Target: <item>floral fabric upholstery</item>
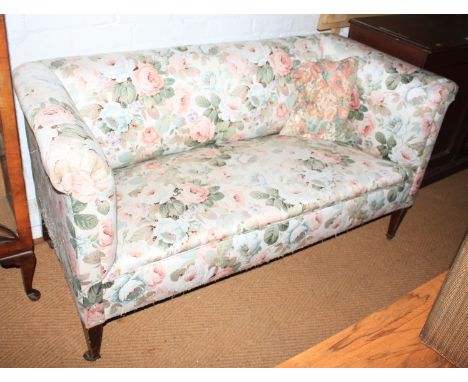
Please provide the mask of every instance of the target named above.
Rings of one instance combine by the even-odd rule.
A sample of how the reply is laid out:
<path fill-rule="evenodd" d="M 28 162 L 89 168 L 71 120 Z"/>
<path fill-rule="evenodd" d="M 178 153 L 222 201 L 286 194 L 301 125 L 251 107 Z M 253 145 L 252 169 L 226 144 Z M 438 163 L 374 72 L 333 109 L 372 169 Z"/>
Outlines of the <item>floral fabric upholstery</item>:
<path fill-rule="evenodd" d="M 358 89 L 356 85 L 356 73 L 359 60 L 353 57 L 338 61 L 330 61 L 326 60 L 306 63 L 297 66 L 292 74 L 298 94 L 294 107 L 295 112 L 291 114 L 280 133 L 282 135 L 300 135 L 312 139 L 323 139 L 336 140 L 337 131 L 342 131 L 349 122 L 348 118 L 351 110 L 352 97 L 358 96 Z"/>
<path fill-rule="evenodd" d="M 107 282 L 102 290 L 103 300 L 93 311 L 87 311 L 86 321 L 91 326 L 154 302 L 165 299 L 194 288 L 220 279 L 238 272 L 264 263 L 337 234 L 398 209 L 408 197 L 409 185 L 402 184 L 396 191 L 394 187 L 386 188 L 363 194 L 356 198 L 338 203 L 315 212 L 310 212 L 254 230 L 211 242 L 196 248 L 135 268 L 130 272 L 117 277 L 111 282 Z"/>
<path fill-rule="evenodd" d="M 39 200 L 85 327 L 92 327 L 118 315 L 272 259 L 401 208 L 412 206 L 444 116 L 458 89 L 454 83 L 345 38 L 324 34 L 244 43 L 232 43 L 48 60 L 23 65 L 14 71 L 14 87 L 30 129 L 30 143 Z M 347 123 L 336 124 L 334 141 L 282 136 L 277 135 L 292 115 L 304 112 L 293 72 L 319 61 L 339 61 L 348 59 L 359 60 L 356 75 L 357 90 L 351 96 Z"/>
<path fill-rule="evenodd" d="M 59 229 L 65 229 L 68 249 L 61 254 L 70 265 L 76 275 L 82 275 L 84 285 L 79 287 L 84 290 L 93 283 L 101 280 L 114 263 L 117 242 L 113 238 L 116 231 L 116 206 L 114 177 L 99 144 L 95 141 L 60 81 L 41 63 L 31 63 L 14 73 L 14 85 L 26 118 L 37 142 L 38 155 L 35 160 L 41 162 L 50 182 L 44 182 L 44 187 L 52 187 L 65 196 L 59 200 L 53 192 L 46 193 L 42 199 L 43 211 L 60 205 L 56 218 L 63 222 Z M 93 252 L 97 261 L 89 263 L 86 256 Z M 35 183 L 41 176 L 35 174 Z M 41 190 L 37 187 L 39 195 Z"/>
<path fill-rule="evenodd" d="M 390 197 L 396 197 L 399 188 L 408 177 L 405 169 L 389 161 L 376 159 L 360 150 L 323 140 L 308 140 L 303 138 L 275 135 L 256 139 L 221 144 L 161 158 L 116 171 L 118 227 L 118 257 L 109 279 L 116 274 L 126 273 L 137 266 L 165 258 L 210 242 L 253 230 L 340 202 L 376 190 L 394 187 Z"/>
<path fill-rule="evenodd" d="M 350 57 L 359 57 L 360 61 L 357 74 L 358 80 L 359 96 L 355 95 L 352 100 L 350 118 L 351 124 L 341 125 L 346 128 L 336 133 L 336 140 L 349 143 L 375 156 L 390 160 L 416 170 L 411 194 L 415 195 L 422 180 L 445 113 L 457 92 L 458 86 L 451 81 L 421 69 L 357 42 L 334 35 L 321 36 L 319 44 L 322 59 L 340 60 Z"/>
<path fill-rule="evenodd" d="M 231 44 L 209 45 L 93 56 L 51 60 L 46 63 L 62 82 L 72 98 L 82 117 L 103 149 L 111 167 L 116 168 L 143 161 L 165 154 L 183 151 L 214 141 L 247 139 L 276 133 L 282 128 L 290 113 L 294 114 L 295 91 L 291 87 L 291 74 L 294 67 L 310 59 L 309 51 L 303 49 L 302 38 L 290 38 Z"/>

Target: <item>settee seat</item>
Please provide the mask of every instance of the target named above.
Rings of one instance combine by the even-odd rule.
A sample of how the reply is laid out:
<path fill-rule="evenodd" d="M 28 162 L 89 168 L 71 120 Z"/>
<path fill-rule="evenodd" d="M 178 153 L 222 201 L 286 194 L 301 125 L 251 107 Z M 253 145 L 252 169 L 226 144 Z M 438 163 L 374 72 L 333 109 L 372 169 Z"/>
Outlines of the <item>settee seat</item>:
<path fill-rule="evenodd" d="M 378 159 L 353 147 L 325 140 L 309 140 L 299 137 L 273 135 L 251 140 L 209 145 L 186 152 L 166 156 L 117 170 L 114 174 L 116 183 L 118 236 L 117 257 L 108 279 L 120 274 L 131 272 L 137 267 L 187 251 L 215 241 L 268 226 L 308 212 L 315 211 L 377 190 L 404 187 L 408 170 L 388 160 Z M 376 205 L 389 202 L 375 199 Z"/>

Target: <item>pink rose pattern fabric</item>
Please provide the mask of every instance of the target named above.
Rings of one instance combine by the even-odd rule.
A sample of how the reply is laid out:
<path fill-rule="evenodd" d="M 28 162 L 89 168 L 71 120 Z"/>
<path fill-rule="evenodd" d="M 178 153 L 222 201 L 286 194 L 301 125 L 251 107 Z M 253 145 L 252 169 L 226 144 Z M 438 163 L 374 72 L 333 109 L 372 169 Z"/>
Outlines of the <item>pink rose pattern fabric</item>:
<path fill-rule="evenodd" d="M 400 193 L 409 192 L 409 185 L 404 183 L 410 176 L 405 168 L 385 160 L 379 160 L 357 149 L 324 140 L 307 140 L 297 137 L 275 135 L 250 140 L 219 144 L 209 148 L 200 148 L 175 155 L 167 156 L 115 171 L 118 221 L 117 256 L 115 265 L 105 280 L 110 280 L 119 275 L 130 272 L 137 267 L 166 258 L 211 242 L 253 230 L 338 203 L 380 189 L 390 189 L 388 196 L 391 200 L 380 200 L 378 205 L 394 201 Z"/>
<path fill-rule="evenodd" d="M 290 112 L 294 111 L 295 90 L 291 88 L 291 76 L 294 66 L 315 57 L 315 53 L 304 50 L 298 39 L 278 39 L 259 42 L 198 46 L 150 51 L 51 60 L 46 63 L 62 82 L 96 140 L 102 148 L 111 167 L 118 168 L 166 154 L 184 151 L 215 141 L 229 141 L 253 138 L 276 133 L 282 128 Z"/>
<path fill-rule="evenodd" d="M 86 206 L 75 200 L 72 195 L 59 192 L 51 185 L 41 158 L 40 151 L 36 137 L 41 135 L 27 129 L 32 165 L 34 173 L 38 200 L 42 215 L 54 244 L 55 251 L 59 258 L 79 312 L 84 323 L 93 326 L 97 320 L 103 320 L 103 315 L 97 314 L 102 311 L 102 280 L 113 263 L 116 252 L 115 227 L 113 223 L 115 216 L 115 206 L 110 207 L 113 197 L 98 203 L 100 204 L 99 211 L 92 212 L 93 204 Z M 94 223 L 93 215 L 98 221 L 95 227 L 91 228 Z M 85 224 L 92 224 L 86 228 Z"/>
<path fill-rule="evenodd" d="M 454 82 L 423 70 L 352 40 L 333 35 L 327 35 L 320 38 L 321 59 L 338 61 L 351 57 L 360 57 L 357 74 L 358 92 L 352 95 L 351 110 L 349 116 L 350 123 L 341 125 L 341 129 L 337 130 L 335 139 L 352 145 L 374 156 L 390 160 L 415 170 L 415 175 L 409 205 L 411 204 L 418 189 L 431 155 L 445 112 L 457 93 L 458 87 Z"/>
<path fill-rule="evenodd" d="M 326 207 L 317 211 L 309 212 L 256 229 L 220 239 L 157 261 L 142 264 L 106 283 L 102 291 L 102 314 L 97 321 L 88 321 L 90 326 L 150 304 L 176 295 L 220 279 L 246 269 L 257 266 L 327 238 L 398 209 L 407 199 L 409 190 L 408 185 L 401 184 L 402 191 L 394 193 L 394 187 L 386 188 L 363 194 L 361 196 Z M 96 320 L 94 314 L 91 319 Z"/>
<path fill-rule="evenodd" d="M 358 58 L 348 58 L 337 62 L 325 60 L 321 61 L 304 63 L 297 67 L 292 74 L 298 94 L 294 107 L 296 111 L 290 117 L 279 134 L 294 136 L 300 135 L 309 139 L 327 139 L 332 141 L 336 139 L 336 130 L 342 130 L 344 125 L 349 124 L 348 117 L 354 100 L 353 95 L 358 94 L 356 73 L 358 66 Z"/>
<path fill-rule="evenodd" d="M 35 183 L 46 176 L 36 188 L 42 207 L 43 214 L 52 215 L 49 221 L 56 221 L 55 228 L 61 232 L 55 235 L 55 244 L 66 242 L 58 252 L 63 261 L 71 271 L 69 277 L 75 280 L 72 283 L 81 303 L 94 283 L 100 283 L 114 263 L 116 252 L 116 207 L 114 175 L 99 144 L 96 143 L 61 83 L 53 73 L 42 63 L 30 63 L 18 69 L 14 74 L 14 85 L 25 116 L 34 135 L 28 141 L 36 141 L 37 148 L 31 150 L 33 166 L 42 163 L 42 173 L 36 166 Z M 90 303 L 84 306 L 94 305 Z"/>
<path fill-rule="evenodd" d="M 78 308 L 85 326 L 91 327 L 119 314 L 261 263 L 381 215 L 412 204 L 422 179 L 445 112 L 458 90 L 454 83 L 340 36 L 320 35 L 240 43 L 233 43 L 50 60 L 22 65 L 13 72 L 15 89 L 35 139 L 44 172 L 39 191 L 45 212 L 52 216 L 59 255 L 75 294 Z M 249 168 L 257 165 L 251 154 L 237 155 L 248 148 L 234 142 L 278 133 L 294 113 L 303 112 L 295 107 L 299 94 L 293 74 L 301 66 L 325 60 L 337 62 L 351 57 L 358 58 L 357 85 L 351 93 L 348 123 L 337 126 L 335 131 L 337 144 L 334 148 L 312 147 L 302 159 L 292 156 L 289 162 L 296 160 L 308 161 L 309 171 L 302 167 L 303 175 L 320 174 L 326 181 L 328 171 L 342 169 L 333 177 L 349 181 L 346 185 L 324 187 L 318 194 L 336 201 L 333 205 L 322 204 L 293 213 L 302 203 L 285 203 L 285 191 L 290 200 L 300 200 L 303 189 L 280 190 L 252 189 L 253 185 L 281 184 L 273 177 L 288 173 L 299 175 L 285 164 L 281 172 L 275 156 L 287 157 L 288 144 L 263 153 L 263 166 L 272 161 L 273 178 L 259 175 L 249 179 Z M 188 174 L 174 173 L 175 183 L 168 182 L 156 190 L 148 186 L 138 188 L 138 170 L 145 176 L 171 165 L 172 158 L 190 154 L 197 158 Z M 355 170 L 365 165 L 361 157 L 344 153 L 352 147 L 389 164 L 388 171 L 397 168 L 404 170 L 395 184 L 382 184 L 383 179 L 364 179 Z M 143 240 L 130 240 L 144 215 L 153 217 L 153 226 L 137 234 L 156 238 L 153 249 L 165 242 L 170 257 L 156 251 L 154 261 L 149 256 Z M 229 169 L 222 178 L 242 170 L 245 175 L 241 194 L 238 184 L 220 180 L 201 183 L 196 179 L 218 172 Z M 204 223 L 229 210 L 231 217 L 244 210 L 246 217 L 239 215 L 221 232 Z M 346 190 L 347 200 L 333 193 Z M 120 183 L 127 175 L 135 184 Z M 119 252 L 119 245 L 129 246 L 125 254 Z M 255 215 L 256 208 L 272 213 Z M 354 162 L 346 166 L 345 154 Z M 200 206 L 206 210 L 206 216 L 200 216 Z M 133 168 L 126 166 L 142 162 Z"/>

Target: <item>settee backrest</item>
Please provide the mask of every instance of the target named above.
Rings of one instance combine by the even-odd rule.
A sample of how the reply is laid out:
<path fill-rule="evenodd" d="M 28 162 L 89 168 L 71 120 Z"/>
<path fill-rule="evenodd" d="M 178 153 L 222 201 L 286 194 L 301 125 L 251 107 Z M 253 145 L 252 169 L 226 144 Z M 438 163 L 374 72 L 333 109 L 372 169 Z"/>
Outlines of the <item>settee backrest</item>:
<path fill-rule="evenodd" d="M 421 178 L 428 161 L 446 109 L 456 94 L 457 86 L 452 82 L 349 39 L 329 34 L 316 34 L 312 36 L 283 38 L 251 42 L 217 44 L 47 60 L 23 65 L 15 71 L 15 87 L 23 90 L 19 100 L 29 108 L 26 114 L 34 125 L 37 106 L 32 101 L 32 93 L 27 91 L 46 83 L 53 83 L 58 93 L 67 92 L 75 105 L 57 105 L 74 113 L 78 110 L 80 121 L 87 125 L 87 131 L 112 168 L 122 167 L 162 155 L 184 151 L 212 142 L 248 139 L 278 133 L 288 120 L 301 110 L 297 106 L 298 91 L 293 75 L 298 65 L 325 59 L 337 61 L 350 57 L 359 57 L 357 73 L 359 91 L 353 93 L 348 120 L 334 135 L 333 139 L 353 145 L 377 157 L 388 159 L 418 172 Z M 48 91 L 49 102 L 59 102 L 51 97 Z"/>
<path fill-rule="evenodd" d="M 330 34 L 321 34 L 318 40 L 320 59 L 338 61 L 350 57 L 359 57 L 360 62 L 357 72 L 359 93 L 351 102 L 351 110 L 346 128 L 336 134 L 334 139 L 354 146 L 376 157 L 390 160 L 414 171 L 416 175 L 415 193 L 422 179 L 438 134 L 446 110 L 455 97 L 458 87 L 453 81 L 422 69 L 353 40 Z"/>
<path fill-rule="evenodd" d="M 305 37 L 293 37 L 251 42 L 193 46 L 59 59 L 44 61 L 62 82 L 97 142 L 101 145 L 111 167 L 118 168 L 162 155 L 183 151 L 215 141 L 240 140 L 278 133 L 294 109 L 295 93 L 290 91 L 292 69 L 300 63 L 317 60 L 320 55 L 317 35 Z"/>

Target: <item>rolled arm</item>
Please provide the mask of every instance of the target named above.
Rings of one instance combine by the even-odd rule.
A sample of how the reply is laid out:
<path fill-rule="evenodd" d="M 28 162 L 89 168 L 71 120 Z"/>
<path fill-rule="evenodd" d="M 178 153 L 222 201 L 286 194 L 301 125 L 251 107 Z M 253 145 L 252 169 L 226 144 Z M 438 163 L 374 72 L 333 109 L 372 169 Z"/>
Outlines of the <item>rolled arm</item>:
<path fill-rule="evenodd" d="M 323 58 L 339 60 L 349 57 L 359 57 L 360 62 L 358 72 L 358 90 L 353 94 L 349 125 L 339 132 L 338 140 L 350 143 L 375 156 L 390 160 L 407 168 L 411 185 L 410 195 L 414 195 L 419 188 L 447 108 L 454 99 L 458 89 L 457 85 L 452 81 L 424 70 L 350 39 L 332 35 L 322 35 L 320 42 Z"/>
<path fill-rule="evenodd" d="M 47 184 L 52 185 L 61 195 L 55 198 L 53 192 L 44 193 L 47 200 L 40 200 L 43 209 L 47 209 L 50 202 L 55 206 L 61 203 L 66 222 L 69 244 L 63 247 L 66 253 L 59 254 L 61 258 L 66 258 L 74 278 L 75 288 L 79 290 L 80 301 L 86 308 L 99 302 L 99 287 L 115 260 L 116 248 L 116 211 L 115 188 L 113 174 L 100 147 L 95 141 L 76 109 L 73 102 L 57 77 L 47 66 L 41 63 L 30 63 L 21 66 L 15 70 L 13 77 L 15 90 L 28 123 L 34 135 L 40 155 L 42 166 L 50 180 Z M 57 216 L 57 221 L 62 221 L 64 216 Z"/>

